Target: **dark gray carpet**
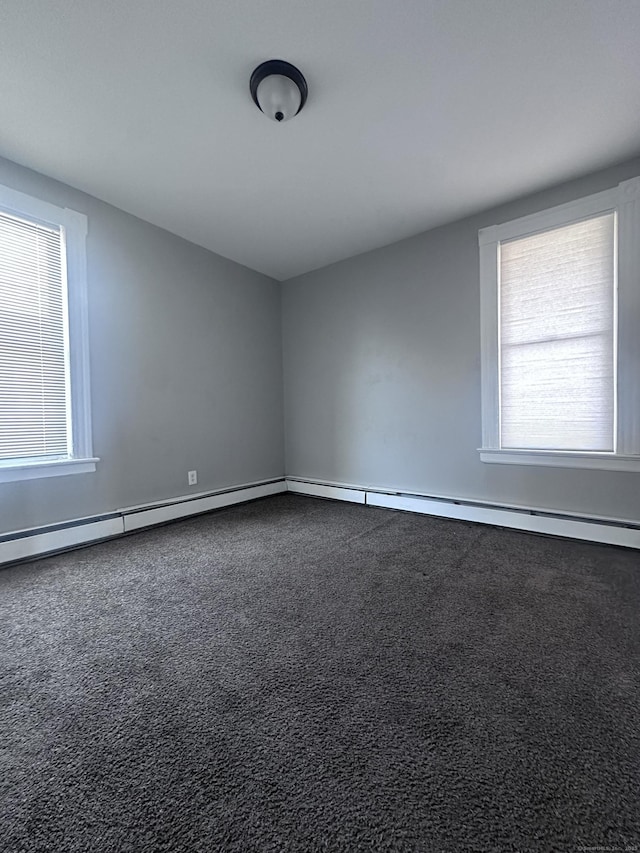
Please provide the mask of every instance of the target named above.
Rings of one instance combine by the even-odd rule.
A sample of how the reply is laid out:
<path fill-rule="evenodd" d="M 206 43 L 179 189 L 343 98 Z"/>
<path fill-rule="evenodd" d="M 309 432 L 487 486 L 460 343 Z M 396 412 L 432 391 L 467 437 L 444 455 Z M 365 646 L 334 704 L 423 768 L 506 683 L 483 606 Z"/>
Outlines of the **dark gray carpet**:
<path fill-rule="evenodd" d="M 536 537 L 494 528 L 284 495 L 1 572 L 0 846 L 3 851 L 107 852 L 121 851 L 547 851 L 640 845 L 639 653 L 640 557 L 637 552 Z"/>

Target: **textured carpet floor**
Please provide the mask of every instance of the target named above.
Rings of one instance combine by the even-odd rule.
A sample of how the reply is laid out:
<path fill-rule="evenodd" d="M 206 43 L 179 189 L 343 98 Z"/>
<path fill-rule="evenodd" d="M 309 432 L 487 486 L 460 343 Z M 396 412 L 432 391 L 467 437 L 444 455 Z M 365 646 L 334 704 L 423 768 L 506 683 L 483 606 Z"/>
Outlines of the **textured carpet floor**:
<path fill-rule="evenodd" d="M 633 551 L 548 539 L 476 525 L 284 495 L 0 572 L 0 850 L 87 853 L 174 851 L 547 851 L 640 845 L 640 555 Z"/>

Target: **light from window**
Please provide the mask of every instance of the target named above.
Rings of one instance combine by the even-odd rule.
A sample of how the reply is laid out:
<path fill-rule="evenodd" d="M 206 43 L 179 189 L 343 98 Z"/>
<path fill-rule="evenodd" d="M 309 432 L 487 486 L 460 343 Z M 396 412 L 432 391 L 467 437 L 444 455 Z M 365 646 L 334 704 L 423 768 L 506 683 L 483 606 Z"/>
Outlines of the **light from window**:
<path fill-rule="evenodd" d="M 87 218 L 81 213 L 54 205 L 0 185 L 0 482 L 55 476 L 95 471 L 96 459 L 92 456 L 89 363 L 86 256 Z"/>
<path fill-rule="evenodd" d="M 640 231 L 640 178 L 633 178 L 615 187 L 577 200 L 480 230 L 481 361 L 482 443 L 480 455 L 482 462 L 640 472 Z"/>
<path fill-rule="evenodd" d="M 500 444 L 502 448 L 543 449 L 612 452 L 615 448 L 614 268 L 615 214 L 609 214 L 501 243 L 499 263 L 500 274 Z"/>
<path fill-rule="evenodd" d="M 18 459 L 34 457 L 62 458 L 71 456 L 72 442 L 68 361 L 66 288 L 64 264 L 63 235 L 60 228 L 48 227 L 0 212 L 0 390 L 0 459 Z"/>

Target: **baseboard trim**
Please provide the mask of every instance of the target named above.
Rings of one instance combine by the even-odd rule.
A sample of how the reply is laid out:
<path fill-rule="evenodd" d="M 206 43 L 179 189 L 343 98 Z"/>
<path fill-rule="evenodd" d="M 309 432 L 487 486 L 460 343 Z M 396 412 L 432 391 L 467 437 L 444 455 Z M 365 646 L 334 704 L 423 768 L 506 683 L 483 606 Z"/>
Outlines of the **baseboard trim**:
<path fill-rule="evenodd" d="M 303 480 L 299 478 L 281 478 L 195 495 L 189 495 L 162 502 L 121 509 L 105 515 L 73 520 L 43 527 L 3 534 L 0 538 L 0 564 L 14 563 L 104 540 L 187 517 L 289 491 L 293 493 L 480 523 L 549 535 L 640 549 L 640 523 L 618 519 L 589 518 L 528 507 L 489 505 L 473 501 L 372 489 L 355 485 Z"/>
<path fill-rule="evenodd" d="M 95 541 L 120 535 L 125 531 L 122 517 L 117 516 L 106 520 L 92 521 L 80 520 L 78 524 L 69 523 L 62 527 L 51 529 L 38 528 L 38 532 L 21 531 L 12 538 L 5 537 L 0 544 L 0 563 L 10 563 L 22 560 L 27 560 L 52 552 L 70 549 L 83 544 L 88 544 Z"/>
<path fill-rule="evenodd" d="M 473 501 L 413 494 L 393 493 L 386 490 L 377 491 L 367 488 L 303 480 L 299 478 L 287 478 L 287 490 L 300 494 L 343 500 L 355 500 L 345 495 L 358 495 L 356 502 L 378 507 L 406 511 L 452 519 L 486 524 L 565 538 L 569 538 L 640 549 L 640 524 L 625 520 L 581 517 L 575 514 L 565 514 L 542 509 L 481 504 Z"/>
<path fill-rule="evenodd" d="M 287 479 L 286 483 L 288 491 L 311 496 L 327 498 L 363 504 L 365 504 L 365 491 L 346 487 L 309 482 L 300 482 L 296 480 Z"/>
<path fill-rule="evenodd" d="M 11 563 L 28 560 L 54 552 L 64 551 L 97 541 L 116 537 L 138 530 L 163 524 L 168 522 L 287 491 L 285 479 L 258 482 L 193 496 L 189 495 L 162 502 L 121 509 L 107 515 L 71 520 L 52 525 L 4 534 L 0 537 L 0 564 Z"/>
<path fill-rule="evenodd" d="M 124 531 L 129 532 L 143 528 L 153 526 L 193 515 L 200 514 L 228 506 L 287 491 L 286 482 L 282 479 L 256 485 L 246 485 L 237 489 L 226 490 L 194 497 L 188 497 L 169 504 L 165 503 L 147 508 L 139 507 L 127 510 L 122 510 L 124 523 Z"/>

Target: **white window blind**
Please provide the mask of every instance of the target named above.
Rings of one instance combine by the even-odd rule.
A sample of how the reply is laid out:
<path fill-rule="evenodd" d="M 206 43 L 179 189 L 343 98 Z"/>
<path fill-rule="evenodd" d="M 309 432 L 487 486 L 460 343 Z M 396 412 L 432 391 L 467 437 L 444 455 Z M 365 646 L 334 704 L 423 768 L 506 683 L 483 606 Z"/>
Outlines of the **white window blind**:
<path fill-rule="evenodd" d="M 64 235 L 61 229 L 0 212 L 0 460 L 31 458 L 64 458 L 70 456 L 72 447 L 69 372 Z"/>
<path fill-rule="evenodd" d="M 542 449 L 611 452 L 615 450 L 615 366 L 614 345 L 615 280 L 615 213 L 609 213 L 525 237 L 500 242 L 499 262 L 500 447 L 507 449 Z"/>

